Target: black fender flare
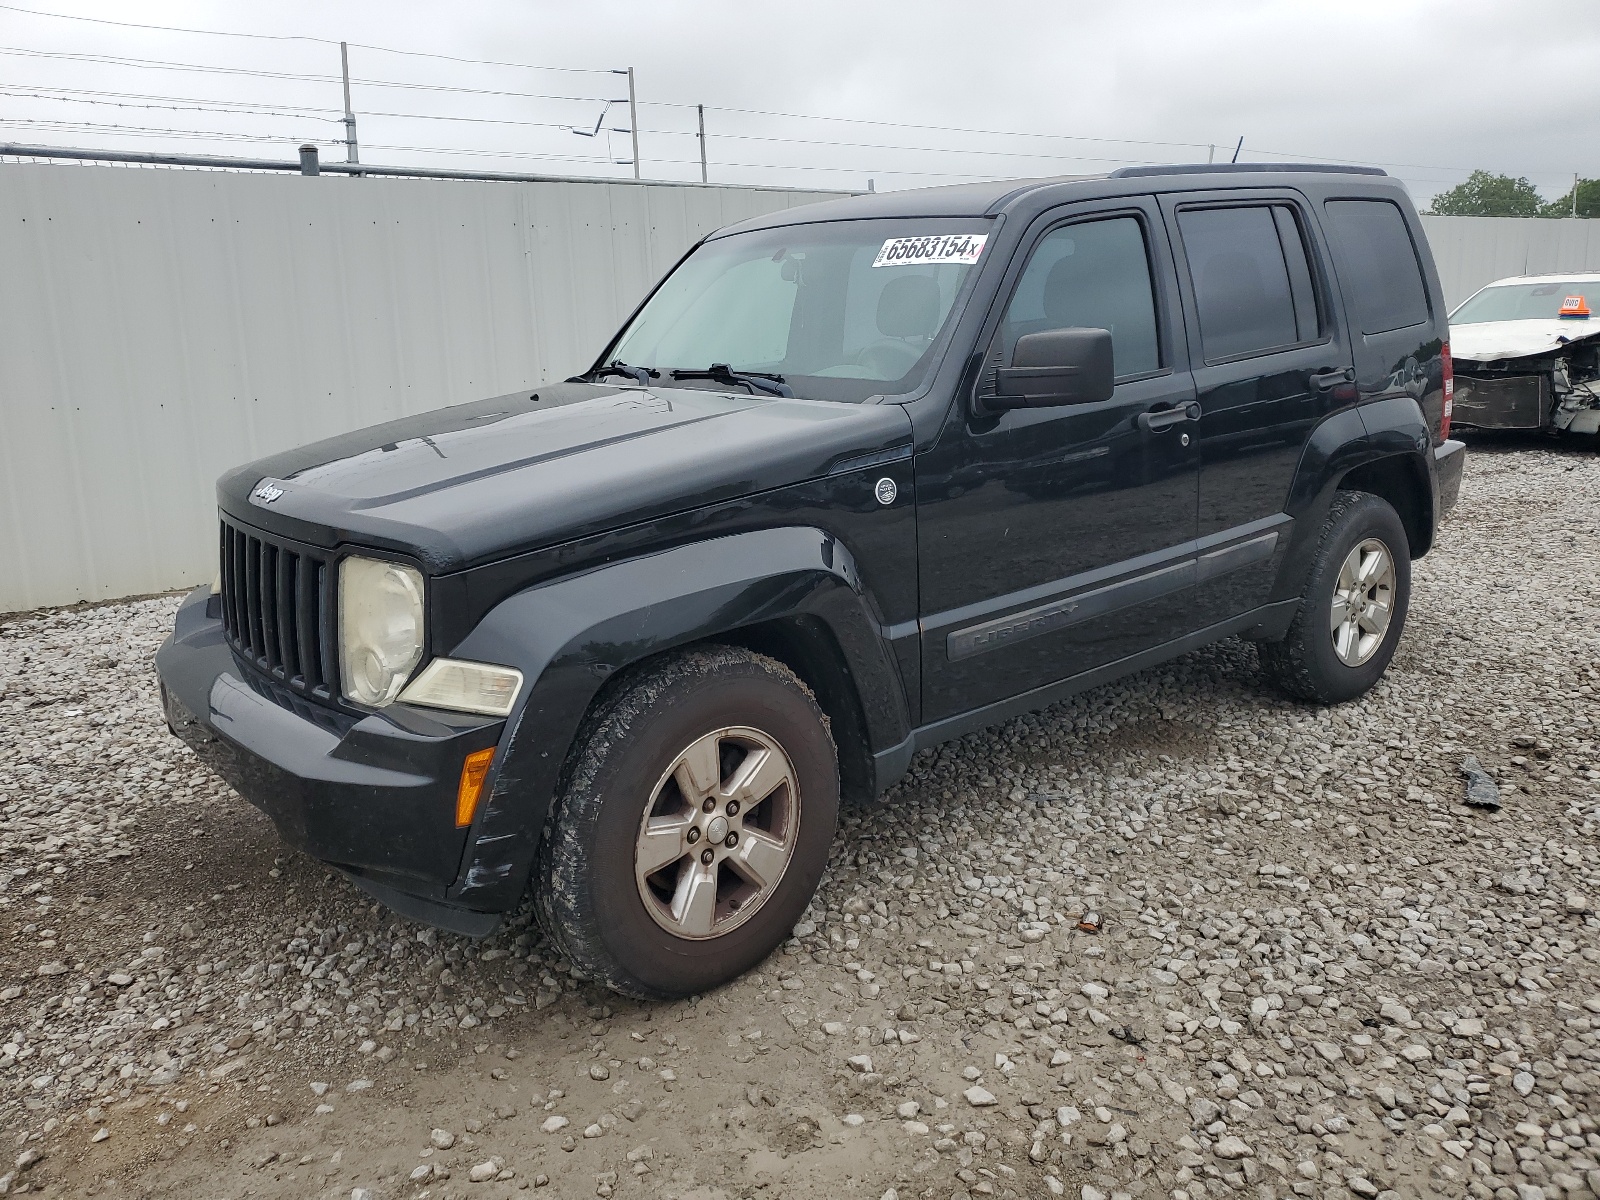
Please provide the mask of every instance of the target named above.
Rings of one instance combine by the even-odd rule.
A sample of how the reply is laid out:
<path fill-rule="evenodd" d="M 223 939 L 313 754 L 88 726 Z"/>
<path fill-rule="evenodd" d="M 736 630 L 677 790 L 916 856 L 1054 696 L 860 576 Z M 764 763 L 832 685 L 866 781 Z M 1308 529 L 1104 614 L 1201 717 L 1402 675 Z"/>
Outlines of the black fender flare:
<path fill-rule="evenodd" d="M 1397 460 L 1414 473 L 1419 485 L 1422 524 L 1431 534 L 1438 509 L 1438 484 L 1431 467 L 1430 436 L 1423 410 L 1413 397 L 1400 394 L 1333 413 L 1311 431 L 1292 482 L 1284 511 L 1295 520 L 1288 550 L 1283 559 L 1272 594 L 1272 601 L 1295 599 L 1301 594 L 1324 522 L 1336 492 L 1350 473 L 1384 460 Z"/>
<path fill-rule="evenodd" d="M 815 527 L 789 526 L 732 534 L 628 559 L 528 588 L 496 605 L 450 656 L 517 667 L 524 675 L 522 694 L 502 736 L 489 795 L 474 823 L 450 902 L 478 910 L 502 912 L 517 906 L 529 877 L 560 780 L 567 751 L 596 695 L 617 672 L 656 654 L 693 642 L 737 637 L 739 631 L 794 617 L 820 624 L 833 636 L 856 694 L 871 749 L 903 742 L 909 735 L 909 713 L 903 684 L 884 633 L 885 625 L 848 548 L 832 534 Z"/>

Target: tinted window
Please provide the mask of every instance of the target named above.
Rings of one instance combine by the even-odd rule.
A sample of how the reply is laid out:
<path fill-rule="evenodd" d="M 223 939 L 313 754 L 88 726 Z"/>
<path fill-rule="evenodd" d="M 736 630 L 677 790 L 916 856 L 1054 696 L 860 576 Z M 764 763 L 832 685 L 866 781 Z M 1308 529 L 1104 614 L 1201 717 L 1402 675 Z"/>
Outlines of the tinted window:
<path fill-rule="evenodd" d="M 1004 360 L 1008 363 L 1017 338 L 1025 334 L 1053 329 L 1079 327 L 1108 329 L 1112 333 L 1115 370 L 1119 378 L 1157 370 L 1161 366 L 1151 272 L 1141 223 L 1131 216 L 1066 225 L 1047 234 L 1035 249 L 1013 293 L 1000 334 Z"/>
<path fill-rule="evenodd" d="M 1319 331 L 1310 271 L 1298 225 L 1288 207 L 1260 206 L 1181 210 L 1179 224 L 1196 298 L 1204 357 L 1210 361 L 1257 353 L 1316 339 Z"/>
<path fill-rule="evenodd" d="M 1343 200 L 1327 202 L 1326 211 L 1347 304 L 1361 332 L 1369 335 L 1412 326 L 1428 321 L 1430 315 L 1424 281 L 1417 255 L 1400 209 L 1390 201 Z"/>

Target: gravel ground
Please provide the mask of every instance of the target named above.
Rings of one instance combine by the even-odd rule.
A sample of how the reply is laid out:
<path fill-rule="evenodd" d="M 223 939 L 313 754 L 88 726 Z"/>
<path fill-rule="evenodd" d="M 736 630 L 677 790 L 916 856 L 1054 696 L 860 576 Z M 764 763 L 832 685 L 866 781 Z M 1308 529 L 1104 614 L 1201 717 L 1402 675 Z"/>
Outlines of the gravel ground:
<path fill-rule="evenodd" d="M 1418 564 L 1409 627 L 1387 679 L 1364 701 L 1323 712 L 1265 692 L 1251 646 L 1231 641 L 917 758 L 912 775 L 879 805 L 847 812 L 821 893 L 791 942 L 751 976 L 689 1003 L 644 1006 L 597 991 L 553 958 L 524 917 L 485 943 L 434 934 L 394 918 L 321 866 L 281 846 L 267 822 L 206 774 L 160 724 L 149 665 L 176 599 L 20 616 L 0 626 L 0 1064 L 0 1192 L 111 1196 L 454 1197 L 952 1197 L 1497 1197 L 1507 1200 L 1600 1196 L 1600 706 L 1600 457 L 1572 451 L 1486 446 L 1473 451 L 1462 502 L 1434 554 Z M 1497 781 L 1498 813 L 1464 806 L 1468 754 Z"/>

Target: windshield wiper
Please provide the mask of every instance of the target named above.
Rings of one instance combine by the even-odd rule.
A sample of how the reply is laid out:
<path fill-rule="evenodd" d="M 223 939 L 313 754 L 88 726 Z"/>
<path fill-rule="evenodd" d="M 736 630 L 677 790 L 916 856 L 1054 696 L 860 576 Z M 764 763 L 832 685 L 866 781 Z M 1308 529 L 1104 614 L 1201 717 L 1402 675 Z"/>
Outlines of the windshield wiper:
<path fill-rule="evenodd" d="M 749 388 L 751 392 L 783 397 L 794 397 L 794 392 L 785 384 L 783 375 L 758 372 L 735 371 L 728 364 L 714 363 L 704 370 L 674 370 L 669 373 L 674 380 L 691 379 L 705 379 L 728 385 L 742 385 Z"/>
<path fill-rule="evenodd" d="M 627 364 L 616 359 L 611 362 L 590 372 L 588 378 L 597 379 L 615 375 L 625 376 L 634 380 L 642 387 L 648 387 L 651 379 L 659 378 L 660 372 L 649 368 Z"/>

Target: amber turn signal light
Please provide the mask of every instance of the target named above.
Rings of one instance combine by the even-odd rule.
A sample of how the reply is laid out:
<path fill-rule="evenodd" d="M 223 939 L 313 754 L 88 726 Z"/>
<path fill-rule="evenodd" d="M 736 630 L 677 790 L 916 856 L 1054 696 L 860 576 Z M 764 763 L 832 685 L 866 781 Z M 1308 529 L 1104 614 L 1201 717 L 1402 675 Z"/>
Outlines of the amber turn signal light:
<path fill-rule="evenodd" d="M 472 824 L 495 752 L 493 747 L 470 753 L 464 763 L 458 790 L 456 813 L 456 826 L 461 829 Z"/>

